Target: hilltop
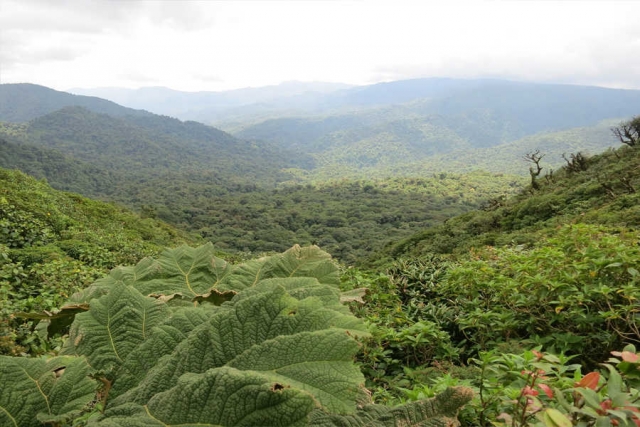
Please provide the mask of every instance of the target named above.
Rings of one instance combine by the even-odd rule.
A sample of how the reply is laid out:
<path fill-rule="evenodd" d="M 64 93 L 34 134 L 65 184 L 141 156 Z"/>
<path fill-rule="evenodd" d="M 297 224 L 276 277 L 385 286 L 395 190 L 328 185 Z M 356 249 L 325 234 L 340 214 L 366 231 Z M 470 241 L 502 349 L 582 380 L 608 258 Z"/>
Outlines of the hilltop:
<path fill-rule="evenodd" d="M 151 116 L 149 112 L 123 107 L 113 102 L 96 97 L 75 95 L 46 87 L 28 83 L 20 84 L 0 84 L 0 121 L 15 122 L 19 123 L 28 121 L 69 106 L 80 106 L 97 113 L 107 114 L 118 117 L 125 116 Z"/>

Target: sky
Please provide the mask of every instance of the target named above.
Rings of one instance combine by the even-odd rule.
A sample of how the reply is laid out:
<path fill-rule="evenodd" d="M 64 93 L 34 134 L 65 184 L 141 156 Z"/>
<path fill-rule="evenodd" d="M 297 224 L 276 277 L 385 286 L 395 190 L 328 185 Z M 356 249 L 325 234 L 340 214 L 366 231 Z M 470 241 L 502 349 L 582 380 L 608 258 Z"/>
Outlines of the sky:
<path fill-rule="evenodd" d="M 37 0 L 0 0 L 0 83 L 32 82 L 61 90 L 73 88 L 163 86 L 186 91 L 217 91 L 277 84 L 286 81 L 319 81 L 364 84 L 421 77 L 494 78 L 640 89 L 640 0 L 615 1 L 429 0 L 344 0 L 235 1 Z"/>

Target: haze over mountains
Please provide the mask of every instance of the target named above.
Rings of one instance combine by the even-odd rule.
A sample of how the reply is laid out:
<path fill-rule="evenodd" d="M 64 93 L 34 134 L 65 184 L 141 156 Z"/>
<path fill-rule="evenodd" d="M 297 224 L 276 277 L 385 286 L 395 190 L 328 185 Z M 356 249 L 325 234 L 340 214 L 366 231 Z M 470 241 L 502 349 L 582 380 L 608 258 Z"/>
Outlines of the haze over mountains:
<path fill-rule="evenodd" d="M 296 84 L 215 94 L 188 94 L 163 91 L 169 97 L 157 105 L 195 105 L 206 115 L 209 108 L 231 111 L 222 104 L 234 105 L 235 121 L 222 123 L 227 132 L 195 121 L 187 121 L 121 106 L 100 98 L 74 95 L 31 84 L 0 85 L 0 168 L 18 168 L 38 178 L 45 178 L 56 188 L 117 202 L 201 235 L 224 249 L 246 251 L 283 250 L 295 243 L 318 243 L 345 261 L 363 260 L 390 240 L 397 240 L 446 218 L 478 207 L 487 200 L 518 191 L 529 168 L 521 156 L 538 148 L 544 155 L 545 173 L 565 163 L 561 155 L 585 151 L 594 154 L 619 143 L 611 136 L 610 127 L 640 112 L 640 91 L 485 80 L 423 79 L 347 88 L 341 86 Z M 142 97 L 137 101 L 153 112 L 153 103 Z M 155 92 L 151 89 L 131 92 L 130 96 Z M 206 100 L 227 98 L 213 106 Z M 260 104 L 245 104 L 253 99 L 263 99 Z M 191 104 L 190 96 L 202 97 Z"/>
<path fill-rule="evenodd" d="M 407 80 L 346 88 L 329 84 L 285 84 L 273 87 L 214 93 L 206 92 L 186 93 L 154 88 L 136 90 L 84 90 L 85 94 L 101 94 L 112 99 L 121 99 L 136 107 L 212 124 L 241 138 L 273 143 L 282 148 L 297 150 L 313 157 L 321 177 L 342 175 L 363 176 L 384 169 L 386 175 L 419 172 L 425 162 L 437 170 L 448 169 L 450 165 L 440 166 L 444 156 L 465 157 L 473 150 L 476 158 L 494 156 L 497 146 L 505 145 L 501 152 L 518 152 L 498 167 L 488 167 L 492 170 L 512 166 L 515 159 L 540 145 L 532 136 L 538 134 L 545 140 L 554 139 L 549 133 L 576 128 L 596 128 L 601 136 L 605 129 L 640 110 L 640 91 L 566 85 L 526 83 L 486 79 L 471 80 L 440 78 Z M 596 143 L 587 143 L 581 149 L 595 153 L 616 142 L 610 138 L 604 138 Z M 561 156 L 568 148 L 550 147 L 547 158 L 554 166 L 562 163 Z M 582 144 L 581 138 L 570 139 L 586 132 L 576 131 L 565 142 L 574 147 Z M 439 155 L 437 165 L 430 160 Z"/>
<path fill-rule="evenodd" d="M 608 128 L 640 110 L 640 91 L 578 86 L 525 83 L 485 79 L 474 80 L 432 78 L 400 81 L 355 87 L 341 84 L 290 82 L 275 86 L 219 92 L 181 92 L 163 88 L 74 90 L 82 93 L 98 95 L 122 102 L 127 108 L 101 98 L 75 95 L 29 84 L 0 85 L 0 121 L 24 123 L 35 119 L 27 128 L 21 141 L 41 150 L 51 149 L 91 166 L 132 173 L 132 163 L 155 169 L 156 173 L 201 170 L 236 181 L 250 181 L 270 186 L 282 181 L 350 177 L 418 175 L 428 172 L 478 169 L 523 173 L 518 161 L 527 151 L 544 148 L 550 167 L 563 163 L 561 154 L 577 149 L 596 153 L 617 142 L 608 133 Z M 200 124 L 158 116 L 152 113 L 165 114 L 183 119 L 196 118 L 231 132 L 234 136 Z M 16 135 L 5 136 L 6 142 L 17 143 Z"/>

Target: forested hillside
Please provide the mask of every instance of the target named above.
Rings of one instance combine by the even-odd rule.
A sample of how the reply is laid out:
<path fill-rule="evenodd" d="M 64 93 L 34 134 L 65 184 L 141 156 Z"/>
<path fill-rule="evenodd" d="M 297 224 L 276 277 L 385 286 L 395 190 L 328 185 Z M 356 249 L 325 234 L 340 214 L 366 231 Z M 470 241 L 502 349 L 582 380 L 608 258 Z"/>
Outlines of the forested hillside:
<path fill-rule="evenodd" d="M 346 277 L 356 285 L 369 288 L 364 304 L 355 311 L 377 326 L 372 339 L 366 342 L 362 356 L 368 383 L 381 401 L 394 402 L 424 398 L 452 385 L 474 386 L 477 397 L 460 419 L 465 426 L 513 425 L 517 426 L 560 425 L 637 425 L 637 347 L 640 343 L 640 321 L 638 307 L 640 271 L 640 196 L 640 157 L 637 120 L 635 127 L 627 125 L 627 145 L 595 156 L 572 155 L 563 169 L 552 172 L 545 168 L 521 195 L 490 200 L 482 210 L 472 211 L 391 245 L 369 259 L 375 271 L 348 269 Z"/>
<path fill-rule="evenodd" d="M 340 180 L 340 175 L 329 176 L 330 182 L 312 182 L 311 178 L 315 161 L 307 154 L 278 148 L 273 144 L 240 140 L 209 126 L 155 115 L 117 117 L 94 112 L 72 105 L 24 123 L 0 123 L 0 167 L 19 169 L 39 178 L 45 178 L 57 188 L 120 203 L 145 215 L 163 220 L 189 231 L 194 231 L 225 250 L 247 252 L 281 251 L 297 243 L 320 243 L 342 261 L 354 263 L 390 241 L 403 238 L 420 229 L 479 206 L 487 198 L 499 197 L 517 191 L 523 180 L 509 176 L 478 173 L 463 176 L 451 173 L 434 176 L 422 173 L 423 178 L 393 179 Z"/>
<path fill-rule="evenodd" d="M 539 236 L 535 233 L 546 230 L 550 234 L 558 226 L 573 223 L 599 224 L 624 229 L 637 227 L 640 222 L 640 206 L 637 189 L 640 178 L 640 158 L 637 147 L 624 147 L 591 157 L 579 155 L 568 156 L 569 164 L 555 172 L 548 169 L 535 179 L 537 188 L 508 199 L 495 199 L 488 202 L 484 211 L 476 211 L 451 219 L 444 224 L 414 236 L 396 245 L 391 251 L 394 256 L 405 256 L 416 257 L 426 253 L 447 253 L 466 252 L 473 246 L 494 245 L 501 246 L 511 243 L 533 243 Z M 544 167 L 544 158 L 540 163 Z"/>
<path fill-rule="evenodd" d="M 628 128 L 633 137 L 625 146 L 596 156 L 568 155 L 566 166 L 552 173 L 545 168 L 544 157 L 529 156 L 543 168 L 520 194 L 492 198 L 482 208 L 453 218 L 386 247 L 369 257 L 369 268 L 339 267 L 319 248 L 295 246 L 286 252 L 232 265 L 217 256 L 213 245 L 172 249 L 130 267 L 119 268 L 69 299 L 69 294 L 101 274 L 100 267 L 120 262 L 113 250 L 130 260 L 155 247 L 117 237 L 157 234 L 170 246 L 182 238 L 160 224 L 137 218 L 117 208 L 49 190 L 46 185 L 17 172 L 5 172 L 6 188 L 31 189 L 15 192 L 3 190 L 5 237 L 1 285 L 11 314 L 41 319 L 37 337 L 12 316 L 4 351 L 60 351 L 62 356 L 46 359 L 0 358 L 0 379 L 10 387 L 0 390 L 4 419 L 36 426 L 53 419 L 65 426 L 74 420 L 87 425 L 156 425 L 191 422 L 208 423 L 220 416 L 268 425 L 282 423 L 282 412 L 272 409 L 288 399 L 303 399 L 289 415 L 305 425 L 401 425 L 409 420 L 417 425 L 533 426 L 638 425 L 639 312 L 640 225 L 640 154 L 636 128 Z M 271 192 L 266 199 L 237 201 L 250 209 L 225 212 L 236 220 L 269 202 L 288 211 L 291 201 L 305 206 L 304 194 L 333 193 L 341 200 L 368 201 L 363 216 L 395 192 L 413 197 L 456 191 L 465 198 L 475 187 L 462 186 L 469 177 L 443 174 L 431 180 L 409 179 L 290 188 Z M 228 384 L 244 387 L 246 393 L 271 397 L 260 406 L 239 404 L 233 412 L 224 410 L 216 403 L 234 392 Z M 188 413 L 172 403 L 185 395 L 204 410 Z M 18 371 L 35 378 L 55 378 L 56 384 L 38 388 Z M 33 398 L 21 406 L 10 398 L 17 387 Z M 58 391 L 71 382 L 79 386 L 73 396 Z M 58 333 L 70 334 L 61 347 Z M 41 279 L 37 287 L 29 285 L 32 276 Z M 399 199 L 399 207 L 406 209 L 409 199 Z M 47 407 L 39 395 L 57 403 Z M 116 229 L 104 216 L 117 218 Z M 322 201 L 307 210 L 317 213 Z M 290 215 L 285 222 L 295 222 L 298 215 Z M 200 399 L 203 389 L 211 399 Z M 408 217 L 389 221 L 411 222 Z M 349 302 L 350 313 L 340 302 Z M 300 215 L 302 221 L 317 217 Z"/>
<path fill-rule="evenodd" d="M 326 95 L 326 109 L 321 112 L 299 109 L 299 114 L 284 113 L 270 119 L 250 119 L 215 124 L 243 138 L 274 142 L 283 147 L 297 149 L 312 155 L 316 161 L 315 178 L 341 175 L 362 177 L 380 173 L 390 176 L 404 173 L 413 174 L 425 169 L 431 171 L 474 167 L 506 172 L 525 153 L 538 149 L 556 137 L 559 144 L 549 150 L 558 156 L 566 149 L 564 141 L 569 136 L 571 144 L 583 150 L 602 151 L 612 145 L 611 137 L 592 139 L 580 128 L 600 127 L 629 118 L 640 109 L 640 91 L 560 85 L 549 85 L 487 80 L 426 80 L 386 83 L 347 90 Z M 570 135 L 549 136 L 556 132 L 574 132 Z M 575 141 L 576 137 L 586 141 Z"/>
<path fill-rule="evenodd" d="M 23 125 L 5 124 L 0 130 L 5 140 L 0 140 L 0 166 L 20 169 L 40 178 L 45 178 L 58 188 L 121 203 L 148 216 L 163 220 L 189 231 L 194 231 L 225 250 L 247 252 L 282 251 L 294 244 L 320 243 L 342 261 L 355 263 L 389 241 L 403 238 L 420 229 L 479 206 L 488 198 L 500 197 L 517 191 L 525 180 L 514 176 L 478 172 L 464 175 L 450 173 L 422 178 L 384 179 L 298 184 L 306 179 L 287 172 L 300 169 L 276 167 L 284 161 L 270 157 L 267 150 L 242 141 L 235 147 L 235 140 L 227 135 L 215 149 L 203 141 L 201 146 L 193 144 L 191 149 L 181 149 L 177 145 L 187 132 L 174 136 L 165 134 L 162 139 L 128 122 L 70 107 Z M 165 118 L 176 130 L 191 129 L 188 124 Z M 193 123 L 193 130 L 203 128 L 206 135 L 217 135 L 217 130 Z M 288 177 L 290 182 L 276 189 L 275 182 Z M 219 166 L 210 170 L 206 163 Z"/>
<path fill-rule="evenodd" d="M 1 303 L 0 353 L 22 351 L 38 352 L 48 349 L 38 337 L 30 332 L 31 324 L 13 316 L 19 312 L 54 310 L 73 293 L 83 288 L 118 265 L 135 263 L 146 256 L 157 254 L 163 247 L 197 242 L 198 238 L 153 219 L 143 218 L 119 206 L 94 201 L 72 193 L 65 193 L 54 190 L 43 181 L 39 181 L 20 172 L 0 169 L 0 299 Z"/>
<path fill-rule="evenodd" d="M 225 193 L 247 188 L 272 187 L 278 182 L 291 179 L 291 175 L 281 170 L 292 167 L 305 167 L 305 157 L 238 139 L 216 129 L 194 122 L 185 122 L 161 116 L 133 117 L 118 117 L 95 113 L 80 107 L 67 107 L 24 124 L 0 123 L 0 167 L 17 168 L 40 178 L 47 178 L 52 185 L 59 189 L 75 191 L 85 195 L 123 203 L 139 211 L 143 205 L 168 206 L 166 219 L 179 218 L 181 210 L 190 208 L 190 202 L 185 200 Z"/>

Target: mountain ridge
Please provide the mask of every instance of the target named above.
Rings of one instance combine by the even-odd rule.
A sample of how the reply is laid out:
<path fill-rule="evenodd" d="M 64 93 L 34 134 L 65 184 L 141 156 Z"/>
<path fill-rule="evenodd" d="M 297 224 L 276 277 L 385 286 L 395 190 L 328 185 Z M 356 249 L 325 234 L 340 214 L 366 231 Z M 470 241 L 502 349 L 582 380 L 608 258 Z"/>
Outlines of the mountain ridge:
<path fill-rule="evenodd" d="M 20 83 L 18 84 L 0 84 L 0 121 L 15 122 L 26 122 L 68 106 L 81 106 L 97 113 L 103 113 L 118 117 L 130 115 L 135 116 L 147 116 L 153 114 L 147 111 L 137 110 L 121 106 L 113 102 L 100 98 L 89 96 L 74 95 L 69 93 L 55 90 L 44 86 L 28 83 Z"/>

